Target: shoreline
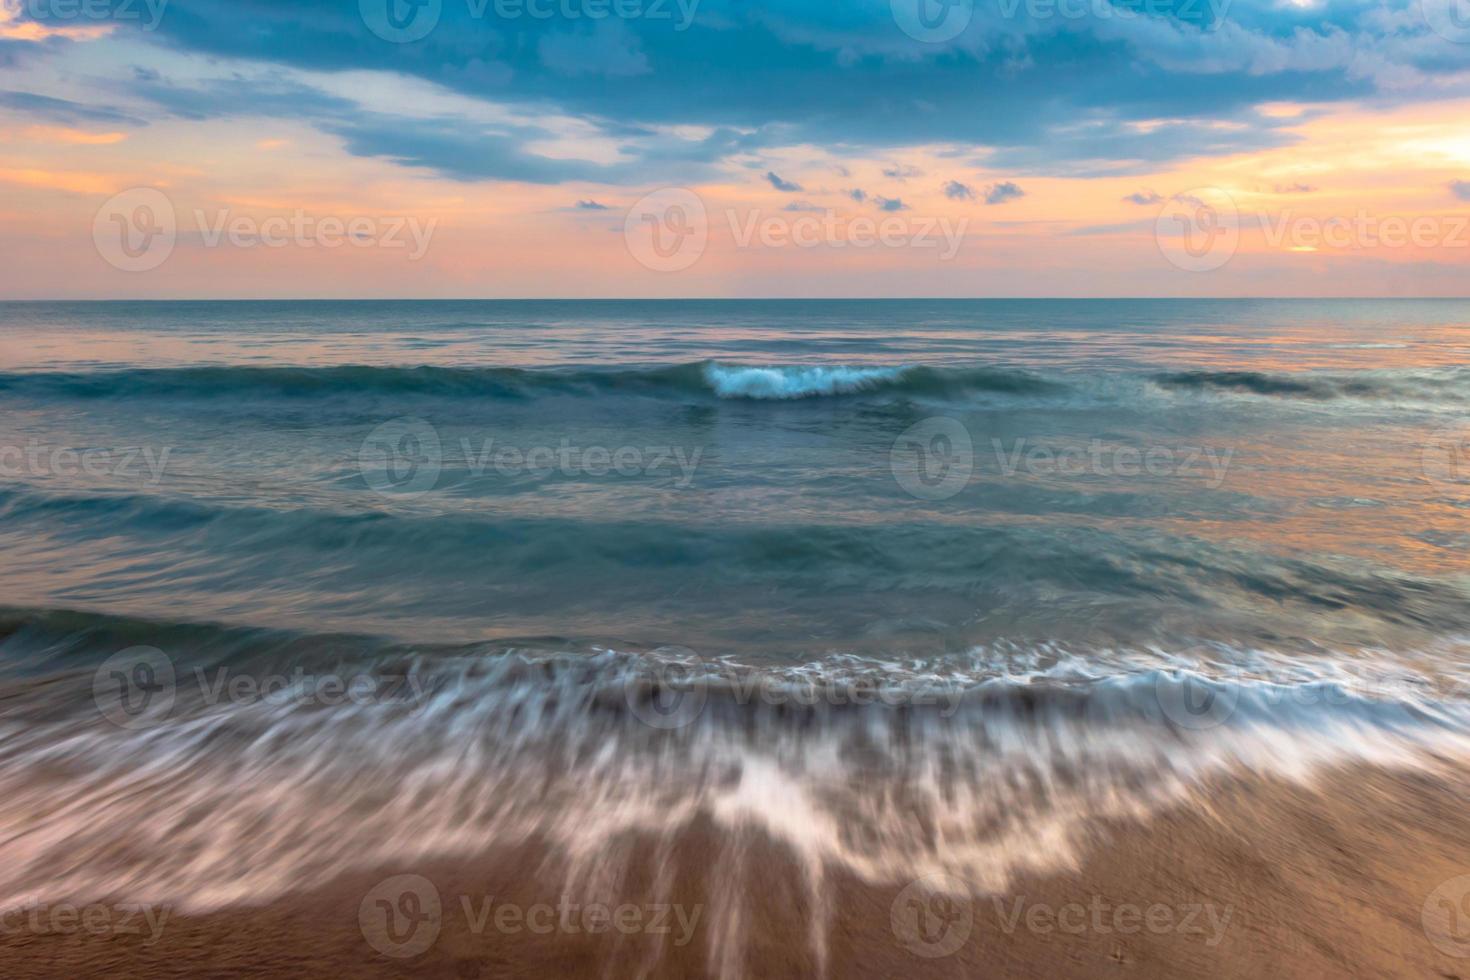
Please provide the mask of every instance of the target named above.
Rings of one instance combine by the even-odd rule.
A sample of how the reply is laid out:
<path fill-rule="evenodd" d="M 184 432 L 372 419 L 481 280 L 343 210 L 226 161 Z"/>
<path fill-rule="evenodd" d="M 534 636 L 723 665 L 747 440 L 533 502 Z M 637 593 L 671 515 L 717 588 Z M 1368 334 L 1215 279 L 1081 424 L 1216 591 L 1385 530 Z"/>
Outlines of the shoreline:
<path fill-rule="evenodd" d="M 628 841 L 632 860 L 583 860 L 571 881 L 561 875 L 555 855 L 534 839 L 509 844 L 476 858 L 451 858 L 345 875 L 314 891 L 196 915 L 138 908 L 124 926 L 119 903 L 65 909 L 56 902 L 0 922 L 0 974 L 8 978 L 245 976 L 250 977 L 784 976 L 1095 977 L 1122 973 L 1144 977 L 1470 976 L 1470 766 L 1447 764 L 1437 772 L 1350 767 L 1326 773 L 1310 786 L 1244 775 L 1223 778 L 1145 821 L 1111 820 L 1090 827 L 1071 872 L 1018 875 L 1004 894 L 961 895 L 954 880 L 866 883 L 846 874 L 816 872 L 758 832 L 730 831 L 703 818 L 672 839 Z"/>

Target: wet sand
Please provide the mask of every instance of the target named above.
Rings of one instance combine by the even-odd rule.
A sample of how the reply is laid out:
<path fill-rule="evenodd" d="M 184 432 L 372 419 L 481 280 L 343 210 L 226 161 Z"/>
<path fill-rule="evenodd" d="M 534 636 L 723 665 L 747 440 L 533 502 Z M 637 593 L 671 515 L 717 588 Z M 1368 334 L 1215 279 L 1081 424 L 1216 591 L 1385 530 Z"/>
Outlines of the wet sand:
<path fill-rule="evenodd" d="M 1004 895 L 948 895 L 940 882 L 877 885 L 832 875 L 814 890 L 789 852 L 761 838 L 698 826 L 670 842 L 638 842 L 636 858 L 619 880 L 585 879 L 570 889 L 534 840 L 507 846 L 492 854 L 344 877 L 321 889 L 255 907 L 162 918 L 155 940 L 144 917 L 94 935 L 78 921 L 7 918 L 0 936 L 0 975 L 7 978 L 310 977 L 810 977 L 1182 977 L 1470 977 L 1470 876 L 1470 835 L 1470 768 L 1439 772 L 1339 771 L 1308 787 L 1234 777 L 1142 824 L 1111 822 L 1092 827 L 1078 867 L 1065 873 L 1018 878 Z M 733 906 L 716 899 L 742 895 Z"/>

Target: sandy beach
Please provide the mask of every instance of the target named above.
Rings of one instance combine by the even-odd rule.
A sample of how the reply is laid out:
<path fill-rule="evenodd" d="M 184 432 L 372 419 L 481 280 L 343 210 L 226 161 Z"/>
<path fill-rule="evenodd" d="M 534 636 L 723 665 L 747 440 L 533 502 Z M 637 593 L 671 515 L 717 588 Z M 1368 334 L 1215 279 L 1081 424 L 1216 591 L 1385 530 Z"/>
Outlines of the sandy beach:
<path fill-rule="evenodd" d="M 768 841 L 701 823 L 658 854 L 656 842 L 643 842 L 649 857 L 620 882 L 586 882 L 575 892 L 555 879 L 543 850 L 532 840 L 482 856 L 346 876 L 312 893 L 194 916 L 162 908 L 137 913 L 128 929 L 88 930 L 86 904 L 70 919 L 46 905 L 6 919 L 0 943 L 0 974 L 10 978 L 247 976 L 252 977 L 790 976 L 1180 977 L 1457 977 L 1470 975 L 1470 935 L 1464 914 L 1470 884 L 1470 769 L 1433 772 L 1339 771 L 1311 786 L 1231 777 L 1141 825 L 1116 821 L 1091 827 L 1080 865 L 1073 872 L 1017 878 L 1005 895 L 946 894 L 947 881 L 871 884 L 841 876 L 826 879 L 815 908 L 800 865 Z M 712 891 L 743 886 L 747 895 L 737 916 L 709 916 Z M 742 851 L 745 882 L 721 880 L 720 867 L 732 849 Z M 660 880 L 660 867 L 684 868 L 673 880 Z"/>

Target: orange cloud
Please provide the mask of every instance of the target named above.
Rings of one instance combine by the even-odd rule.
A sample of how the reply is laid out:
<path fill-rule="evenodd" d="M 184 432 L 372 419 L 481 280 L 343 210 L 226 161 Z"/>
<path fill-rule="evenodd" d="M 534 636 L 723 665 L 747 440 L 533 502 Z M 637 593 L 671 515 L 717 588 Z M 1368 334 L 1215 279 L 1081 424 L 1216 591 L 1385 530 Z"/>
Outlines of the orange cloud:
<path fill-rule="evenodd" d="M 34 142 L 56 143 L 71 145 L 103 145 L 114 144 L 127 139 L 127 134 L 120 132 L 94 133 L 66 127 L 30 126 L 19 133 L 20 138 Z"/>
<path fill-rule="evenodd" d="M 111 194 L 116 192 L 122 183 L 115 177 L 101 174 L 70 172 L 56 172 L 38 169 L 0 169 L 0 180 L 28 186 L 89 194 Z"/>

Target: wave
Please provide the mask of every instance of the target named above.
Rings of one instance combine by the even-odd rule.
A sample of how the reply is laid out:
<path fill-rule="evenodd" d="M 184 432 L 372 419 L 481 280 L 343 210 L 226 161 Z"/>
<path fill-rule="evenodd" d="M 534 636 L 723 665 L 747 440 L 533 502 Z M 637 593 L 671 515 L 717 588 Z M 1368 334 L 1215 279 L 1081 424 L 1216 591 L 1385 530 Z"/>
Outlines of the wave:
<path fill-rule="evenodd" d="M 706 361 L 660 368 L 599 370 L 421 366 L 389 367 L 359 365 L 323 367 L 208 366 L 88 372 L 0 373 L 0 393 L 37 397 L 93 399 L 161 398 L 211 398 L 246 395 L 265 397 L 312 398 L 361 394 L 520 399 L 551 395 L 639 394 L 654 397 L 697 397 L 730 400 L 786 400 L 876 394 L 942 398 L 984 393 L 1023 395 L 1063 391 L 1066 386 L 1022 370 L 997 367 L 966 368 L 813 366 L 753 367 Z"/>
<path fill-rule="evenodd" d="M 100 400 L 239 397 L 309 399 L 368 395 L 520 400 L 559 396 L 580 397 L 623 395 L 682 400 L 773 402 L 862 398 L 960 400 L 984 395 L 1022 397 L 1086 393 L 1109 400 L 1120 399 L 1142 382 L 1171 392 L 1219 392 L 1323 401 L 1337 399 L 1416 399 L 1459 402 L 1470 399 L 1470 370 L 1457 368 L 1341 373 L 1188 370 L 1085 380 L 1048 376 L 1009 366 L 843 365 L 743 365 L 708 360 L 664 367 L 608 369 L 342 365 L 326 367 L 288 366 L 205 366 L 78 372 L 0 372 L 0 396 Z"/>
<path fill-rule="evenodd" d="M 635 834 L 666 838 L 703 820 L 732 831 L 759 829 L 809 863 L 812 882 L 836 868 L 879 882 L 946 872 L 999 891 L 1013 873 L 1065 864 L 1092 820 L 1145 813 L 1178 798 L 1214 774 L 1244 769 L 1304 780 L 1321 768 L 1356 761 L 1409 766 L 1468 749 L 1464 694 L 1413 671 L 1411 655 L 1305 661 L 1242 648 L 1217 651 L 1214 660 L 1156 650 L 1074 650 L 1052 645 L 998 645 L 935 661 L 839 656 L 780 666 L 704 658 L 677 647 L 646 651 L 371 646 L 346 658 L 340 637 L 323 638 L 348 685 L 324 686 L 325 660 L 274 685 L 261 668 L 194 671 L 190 652 L 163 638 L 186 627 L 171 623 L 152 649 L 81 656 L 63 671 L 6 682 L 0 695 L 0 907 L 39 894 L 106 894 L 204 909 L 313 887 L 347 871 L 479 853 L 501 842 L 545 838 L 569 870 L 616 857 Z M 130 708 L 108 684 L 146 660 L 156 700 Z M 229 628 L 199 625 L 193 635 L 234 636 Z M 61 617 L 52 627 L 105 626 Z"/>
<path fill-rule="evenodd" d="M 1381 627 L 1438 633 L 1470 631 L 1469 583 L 1462 576 L 1434 577 L 1329 554 L 1280 555 L 1190 536 L 1143 531 L 910 521 L 873 526 L 847 523 L 731 526 L 705 520 L 656 525 L 639 519 L 524 516 L 497 514 L 269 507 L 141 494 L 92 495 L 0 488 L 0 521 L 34 543 L 24 559 L 37 569 L 66 555 L 46 542 L 90 539 L 97 575 L 86 579 L 94 599 L 125 595 L 131 601 L 187 601 L 207 610 L 288 608 L 294 616 L 326 612 L 377 624 L 384 615 L 460 617 L 470 596 L 478 615 L 546 617 L 548 631 L 603 617 L 622 617 L 651 594 L 678 594 L 694 571 L 710 597 L 680 602 L 686 616 L 726 629 L 754 610 L 773 611 L 768 591 L 776 587 L 807 599 L 814 620 L 829 627 L 856 614 L 843 597 L 867 596 L 860 621 L 987 603 L 1007 609 L 1029 594 L 1048 595 L 1047 617 L 1099 625 L 1102 604 L 1122 612 L 1133 603 L 1173 602 L 1206 620 L 1247 620 L 1275 635 L 1300 636 L 1301 617 L 1352 610 L 1355 618 Z M 178 571 L 160 570 L 153 555 L 172 554 Z M 759 615 L 740 632 L 764 636 Z M 569 607 L 566 589 L 590 591 Z M 724 609 L 731 602 L 750 604 L 739 614 Z"/>
<path fill-rule="evenodd" d="M 993 368 L 947 369 L 924 367 L 755 367 L 724 365 L 711 362 L 704 365 L 703 374 L 708 386 L 720 399 L 783 400 L 830 397 L 868 392 L 877 392 L 944 397 L 984 392 L 1014 394 L 1037 394 L 1064 390 L 1065 386 L 1023 371 Z"/>
<path fill-rule="evenodd" d="M 1363 372 L 1359 374 L 1277 373 L 1250 371 L 1192 371 L 1157 373 L 1150 377 L 1154 383 L 1168 389 L 1192 391 L 1224 391 L 1274 397 L 1328 400 L 1343 398 L 1463 400 L 1470 391 L 1470 372 L 1457 368 L 1392 372 Z"/>

